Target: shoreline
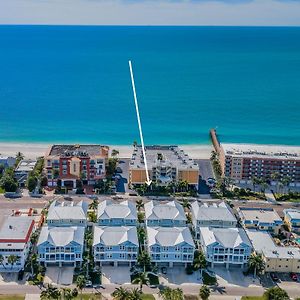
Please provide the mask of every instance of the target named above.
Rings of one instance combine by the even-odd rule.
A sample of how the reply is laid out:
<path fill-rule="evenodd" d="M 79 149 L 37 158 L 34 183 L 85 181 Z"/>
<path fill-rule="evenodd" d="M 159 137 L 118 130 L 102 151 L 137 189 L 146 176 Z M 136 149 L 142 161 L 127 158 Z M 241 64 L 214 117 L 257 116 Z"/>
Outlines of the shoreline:
<path fill-rule="evenodd" d="M 22 152 L 26 159 L 36 159 L 37 157 L 44 156 L 47 150 L 53 144 L 45 143 L 29 143 L 23 142 L 25 143 L 19 142 L 0 142 L 0 156 L 11 156 L 15 157 L 17 152 Z M 208 144 L 207 145 L 203 144 L 192 144 L 190 145 L 177 145 L 182 149 L 193 159 L 209 159 L 212 149 L 213 151 L 213 146 Z M 119 158 L 130 158 L 132 153 L 133 145 L 108 145 L 110 148 L 110 150 L 115 149 L 119 151 Z"/>

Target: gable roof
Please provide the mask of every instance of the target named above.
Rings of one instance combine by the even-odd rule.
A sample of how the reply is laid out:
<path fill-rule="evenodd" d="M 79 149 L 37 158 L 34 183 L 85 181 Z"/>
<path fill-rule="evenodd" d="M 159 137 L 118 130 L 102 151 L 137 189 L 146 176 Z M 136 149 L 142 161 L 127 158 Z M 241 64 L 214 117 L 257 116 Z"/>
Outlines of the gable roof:
<path fill-rule="evenodd" d="M 48 214 L 47 217 L 48 220 L 55 220 L 68 219 L 79 220 L 86 219 L 87 209 L 88 211 L 88 205 L 85 201 L 81 201 L 76 204 L 72 201 L 72 202 L 63 201 L 61 202 L 57 200 L 56 200 L 54 201 L 53 201 L 49 208 Z"/>
<path fill-rule="evenodd" d="M 180 244 L 184 242 L 192 246 L 193 247 L 195 246 L 193 240 L 191 233 L 188 227 L 147 227 L 147 229 L 148 245 L 151 246 L 157 244 L 161 246 L 175 246 Z"/>
<path fill-rule="evenodd" d="M 300 220 L 300 210 L 296 209 L 285 209 L 283 210 L 284 214 L 284 215 L 288 215 L 289 216 L 291 220 Z"/>
<path fill-rule="evenodd" d="M 38 242 L 38 246 L 45 242 L 47 242 L 52 245 L 55 246 L 62 246 L 60 247 L 66 246 L 72 242 L 75 242 L 81 245 L 85 244 L 84 243 L 84 228 L 79 226 L 65 227 L 53 227 L 43 226 L 40 234 Z"/>
<path fill-rule="evenodd" d="M 136 227 L 127 227 L 123 226 L 117 227 L 106 227 L 94 226 L 93 241 L 93 246 L 100 244 L 102 244 L 106 246 L 114 246 L 119 245 L 126 242 L 130 242 L 137 246 L 139 245 L 138 240 L 137 231 Z"/>
<path fill-rule="evenodd" d="M 186 218 L 184 210 L 182 206 L 182 205 L 175 201 L 171 201 L 164 203 L 162 203 L 158 201 L 151 201 L 149 202 L 144 204 L 145 214 L 146 219 L 157 220 L 168 219 L 175 220 L 179 220 L 186 221 Z"/>
<path fill-rule="evenodd" d="M 233 248 L 237 247 L 242 244 L 245 244 L 251 247 L 251 243 L 247 236 L 245 232 L 242 228 L 219 228 L 201 227 L 200 230 L 200 234 L 204 242 L 205 246 L 208 246 L 212 244 L 217 243 L 225 248 Z"/>
<path fill-rule="evenodd" d="M 208 206 L 206 203 L 202 205 L 196 201 L 192 203 L 191 208 L 194 217 L 198 220 L 219 221 L 219 220 L 237 222 L 237 220 L 228 207 L 223 201 L 219 205 L 215 204 Z"/>
<path fill-rule="evenodd" d="M 135 205 L 136 204 L 132 202 L 127 200 L 118 203 L 111 200 L 105 200 L 101 202 L 98 204 L 97 217 L 99 219 L 110 219 L 114 218 L 121 219 L 132 219 L 137 220 L 137 213 Z"/>

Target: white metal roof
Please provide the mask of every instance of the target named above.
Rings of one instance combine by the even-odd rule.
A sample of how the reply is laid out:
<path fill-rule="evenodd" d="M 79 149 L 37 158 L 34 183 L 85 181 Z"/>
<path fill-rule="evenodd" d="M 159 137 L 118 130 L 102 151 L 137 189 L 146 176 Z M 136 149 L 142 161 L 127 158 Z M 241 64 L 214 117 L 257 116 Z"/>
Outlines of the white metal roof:
<path fill-rule="evenodd" d="M 151 201 L 149 202 L 144 204 L 145 214 L 146 219 L 157 220 L 167 219 L 176 220 L 181 220 L 185 221 L 186 220 L 186 216 L 183 208 L 182 205 L 175 201 L 170 201 L 166 203 L 162 203 L 158 201 Z"/>
<path fill-rule="evenodd" d="M 97 215 L 98 219 L 115 219 L 113 218 L 120 219 L 132 219 L 137 220 L 137 213 L 135 203 L 130 201 L 123 201 L 119 203 L 115 202 L 111 200 L 105 200 L 101 202 L 100 202 L 98 206 L 98 208 Z"/>

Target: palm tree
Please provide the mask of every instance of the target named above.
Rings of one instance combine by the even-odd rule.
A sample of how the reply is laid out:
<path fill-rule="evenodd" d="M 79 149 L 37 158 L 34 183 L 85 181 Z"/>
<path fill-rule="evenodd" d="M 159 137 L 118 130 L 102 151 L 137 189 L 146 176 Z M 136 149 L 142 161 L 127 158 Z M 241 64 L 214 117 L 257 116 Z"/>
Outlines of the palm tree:
<path fill-rule="evenodd" d="M 129 291 L 121 286 L 121 287 L 115 289 L 113 293 L 112 292 L 112 296 L 113 296 L 115 300 L 127 300 L 129 297 L 129 293 L 130 295 Z"/>
<path fill-rule="evenodd" d="M 61 294 L 61 293 L 58 288 L 57 288 L 50 284 L 48 284 L 46 289 L 44 289 L 41 293 L 40 298 L 43 300 L 48 300 L 59 299 Z"/>
<path fill-rule="evenodd" d="M 207 285 L 202 285 L 201 289 L 200 287 L 199 295 L 202 300 L 208 300 L 208 299 L 210 295 L 210 291 L 209 287 L 205 286 Z"/>
<path fill-rule="evenodd" d="M 18 162 L 24 159 L 24 154 L 20 152 L 17 152 L 16 155 L 16 159 Z"/>
<path fill-rule="evenodd" d="M 67 300 L 71 300 L 75 298 L 76 296 L 77 298 L 78 292 L 76 288 L 72 289 L 68 288 L 62 288 L 61 292 L 62 298 L 62 299 Z"/>
<path fill-rule="evenodd" d="M 281 184 L 286 187 L 288 188 L 290 183 L 291 183 L 291 178 L 288 176 L 286 176 L 281 179 Z"/>
<path fill-rule="evenodd" d="M 191 205 L 188 199 L 184 198 L 183 200 L 182 198 L 181 204 L 185 210 L 189 210 L 191 207 Z"/>
<path fill-rule="evenodd" d="M 276 188 L 278 194 L 278 182 L 280 178 L 280 173 L 276 172 L 275 172 L 273 173 L 272 173 L 270 177 L 271 179 L 271 180 L 276 182 Z"/>
<path fill-rule="evenodd" d="M 137 201 L 136 199 L 136 207 L 139 212 L 144 206 L 143 200 L 142 199 L 138 199 Z"/>
<path fill-rule="evenodd" d="M 203 268 L 204 269 L 205 269 L 207 265 L 206 257 L 202 251 L 195 251 L 194 259 L 193 264 L 193 268 L 196 270 L 200 270 L 200 276 L 202 277 Z"/>
<path fill-rule="evenodd" d="M 82 291 L 86 284 L 86 280 L 84 276 L 83 275 L 79 275 L 76 280 L 76 286 L 80 291 L 80 299 L 82 299 Z"/>
<path fill-rule="evenodd" d="M 141 266 L 143 266 L 144 272 L 146 271 L 146 267 L 151 265 L 151 259 L 148 253 L 144 251 L 141 251 L 138 256 L 137 259 L 137 263 Z"/>
<path fill-rule="evenodd" d="M 1 253 L 0 256 L 0 263 L 4 268 L 5 270 L 6 268 L 3 262 L 4 262 L 4 257 Z"/>
<path fill-rule="evenodd" d="M 159 292 L 159 296 L 164 300 L 182 300 L 184 299 L 183 292 L 180 288 L 173 289 L 169 287 L 166 287 Z"/>
<path fill-rule="evenodd" d="M 97 211 L 96 210 L 98 207 L 99 201 L 97 199 L 93 199 L 91 203 L 89 205 L 89 209 L 92 209 L 93 211 Z"/>
<path fill-rule="evenodd" d="M 10 255 L 7 260 L 10 265 L 11 265 L 11 269 L 12 269 L 14 264 L 18 262 L 20 259 L 20 257 L 15 255 Z"/>
<path fill-rule="evenodd" d="M 144 228 L 142 227 L 137 227 L 137 232 L 139 244 L 139 245 L 141 249 L 144 244 L 145 239 L 146 237 L 146 233 Z"/>
<path fill-rule="evenodd" d="M 115 149 L 112 149 L 111 156 L 115 158 L 116 157 L 119 155 L 119 151 Z"/>
<path fill-rule="evenodd" d="M 132 289 L 130 293 L 129 292 L 129 296 L 128 299 L 131 300 L 141 300 L 142 298 L 142 294 L 139 289 L 135 288 L 133 289 Z"/>
<path fill-rule="evenodd" d="M 133 280 L 132 283 L 135 284 L 139 284 L 139 287 L 141 293 L 142 291 L 143 285 L 148 285 L 150 281 L 149 280 L 148 274 L 145 272 L 141 272 L 140 274 L 139 272 Z"/>
<path fill-rule="evenodd" d="M 255 278 L 257 274 L 261 274 L 265 268 L 265 262 L 261 254 L 252 253 L 249 259 L 248 264 L 250 268 L 254 270 L 254 276 Z"/>

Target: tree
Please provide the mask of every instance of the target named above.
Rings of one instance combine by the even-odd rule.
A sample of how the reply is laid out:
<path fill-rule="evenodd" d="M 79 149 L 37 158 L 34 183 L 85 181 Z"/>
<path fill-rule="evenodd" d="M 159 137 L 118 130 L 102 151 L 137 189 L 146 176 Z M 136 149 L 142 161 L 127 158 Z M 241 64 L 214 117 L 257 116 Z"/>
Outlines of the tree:
<path fill-rule="evenodd" d="M 291 178 L 288 176 L 286 176 L 282 178 L 281 181 L 280 181 L 283 186 L 288 188 L 290 183 L 291 183 Z"/>
<path fill-rule="evenodd" d="M 146 267 L 149 267 L 151 263 L 151 259 L 148 253 L 144 251 L 141 251 L 138 256 L 137 258 L 137 262 L 139 265 L 143 267 L 145 273 L 146 270 Z"/>
<path fill-rule="evenodd" d="M 208 300 L 208 299 L 210 295 L 210 290 L 208 286 L 204 285 L 202 285 L 201 289 L 200 287 L 199 295 L 202 300 Z"/>
<path fill-rule="evenodd" d="M 145 238 L 146 236 L 145 229 L 142 227 L 137 227 L 137 232 L 140 249 L 144 244 Z"/>
<path fill-rule="evenodd" d="M 229 177 L 222 177 L 218 182 L 217 184 L 220 189 L 222 193 L 223 198 L 224 197 L 226 193 L 227 190 L 233 182 L 231 178 Z"/>
<path fill-rule="evenodd" d="M 59 299 L 61 294 L 58 288 L 57 288 L 50 284 L 48 284 L 46 289 L 45 289 L 42 291 L 40 296 L 41 300 L 51 300 L 55 299 L 57 300 Z"/>
<path fill-rule="evenodd" d="M 0 256 L 0 263 L 4 268 L 5 270 L 6 268 L 3 262 L 4 262 L 4 257 L 1 253 Z"/>
<path fill-rule="evenodd" d="M 136 207 L 139 212 L 144 206 L 143 200 L 142 199 L 138 199 L 137 201 L 136 199 Z"/>
<path fill-rule="evenodd" d="M 93 211 L 97 211 L 96 210 L 98 207 L 99 201 L 97 199 L 93 199 L 91 203 L 89 205 L 89 209 L 92 209 Z"/>
<path fill-rule="evenodd" d="M 128 300 L 141 300 L 142 298 L 142 294 L 139 289 L 136 288 L 132 289 L 129 293 L 129 295 Z"/>
<path fill-rule="evenodd" d="M 0 164 L 0 177 L 2 175 L 5 169 L 5 168 L 4 164 Z"/>
<path fill-rule="evenodd" d="M 265 296 L 270 300 L 288 300 L 290 299 L 286 291 L 277 286 L 270 288 L 265 292 Z"/>
<path fill-rule="evenodd" d="M 173 289 L 169 287 L 166 287 L 159 292 L 159 296 L 164 300 L 182 300 L 184 299 L 183 292 L 180 288 L 174 289 Z"/>
<path fill-rule="evenodd" d="M 206 268 L 207 264 L 206 258 L 203 252 L 201 251 L 195 251 L 193 265 L 194 270 L 200 270 L 200 274 L 202 278 L 202 270 Z"/>
<path fill-rule="evenodd" d="M 16 182 L 13 177 L 10 176 L 6 174 L 1 178 L 0 182 L 0 186 L 7 192 L 16 192 L 18 187 L 17 183 Z"/>
<path fill-rule="evenodd" d="M 129 296 L 129 291 L 121 286 L 121 287 L 115 289 L 113 293 L 112 292 L 112 296 L 113 296 L 115 300 L 128 300 Z"/>
<path fill-rule="evenodd" d="M 139 272 L 133 280 L 132 283 L 134 284 L 138 284 L 139 286 L 140 291 L 142 292 L 143 285 L 148 285 L 149 283 L 149 278 L 147 273 L 145 272 L 141 272 L 140 274 Z"/>
<path fill-rule="evenodd" d="M 111 156 L 113 157 L 117 157 L 119 155 L 119 151 L 115 149 L 112 149 Z"/>
<path fill-rule="evenodd" d="M 25 159 L 24 158 L 24 154 L 20 152 L 17 152 L 16 154 L 16 158 L 18 164 L 21 160 Z"/>
<path fill-rule="evenodd" d="M 255 278 L 258 273 L 258 275 L 260 274 L 264 271 L 265 267 L 265 262 L 261 254 L 252 253 L 250 256 L 248 263 L 249 267 L 254 270 L 254 276 Z"/>
<path fill-rule="evenodd" d="M 27 179 L 26 185 L 29 191 L 30 192 L 34 191 L 37 185 L 37 178 L 32 174 L 30 174 Z"/>
<path fill-rule="evenodd" d="M 86 280 L 84 276 L 83 275 L 79 275 L 76 280 L 76 287 L 79 289 L 80 293 L 80 299 L 82 299 L 82 291 L 86 284 Z"/>
<path fill-rule="evenodd" d="M 191 205 L 188 199 L 184 198 L 181 202 L 181 204 L 185 210 L 189 210 L 191 207 Z"/>
<path fill-rule="evenodd" d="M 133 142 L 133 147 L 136 148 L 138 143 L 137 142 L 135 139 Z"/>
<path fill-rule="evenodd" d="M 20 257 L 15 255 L 9 255 L 7 259 L 8 263 L 11 265 L 11 269 L 12 269 L 14 264 L 18 262 L 20 259 Z"/>
<path fill-rule="evenodd" d="M 72 289 L 68 288 L 62 288 L 61 293 L 62 296 L 64 300 L 71 300 L 75 298 L 76 296 L 77 298 L 78 292 L 76 288 Z"/>

